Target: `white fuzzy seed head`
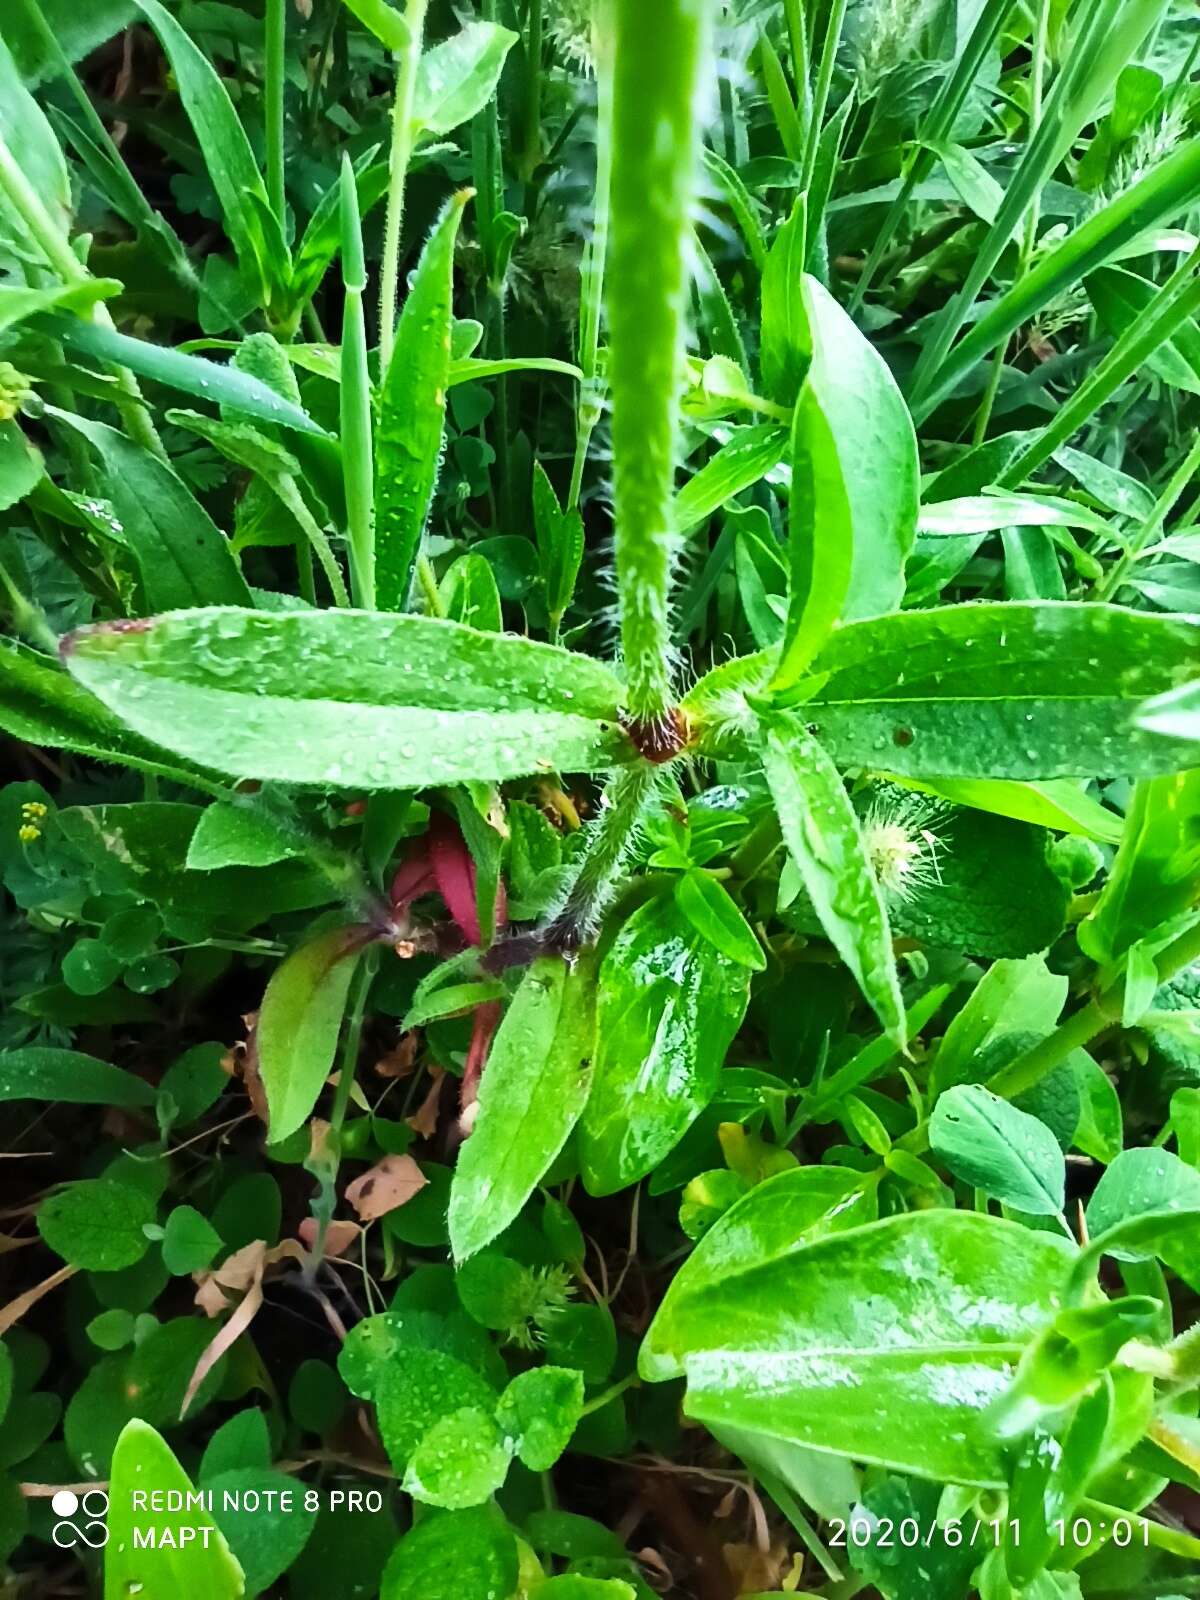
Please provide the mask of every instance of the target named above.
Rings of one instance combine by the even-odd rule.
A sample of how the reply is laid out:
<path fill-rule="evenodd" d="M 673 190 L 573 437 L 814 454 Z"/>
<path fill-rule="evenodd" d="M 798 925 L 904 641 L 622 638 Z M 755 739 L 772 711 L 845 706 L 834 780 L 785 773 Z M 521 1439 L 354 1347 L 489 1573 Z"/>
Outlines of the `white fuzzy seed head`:
<path fill-rule="evenodd" d="M 949 806 L 938 799 L 886 788 L 874 797 L 863 819 L 862 830 L 866 851 L 885 895 L 896 901 L 909 901 L 922 891 L 941 882 L 940 856 L 945 846 L 944 836 L 939 830 L 950 814 Z"/>

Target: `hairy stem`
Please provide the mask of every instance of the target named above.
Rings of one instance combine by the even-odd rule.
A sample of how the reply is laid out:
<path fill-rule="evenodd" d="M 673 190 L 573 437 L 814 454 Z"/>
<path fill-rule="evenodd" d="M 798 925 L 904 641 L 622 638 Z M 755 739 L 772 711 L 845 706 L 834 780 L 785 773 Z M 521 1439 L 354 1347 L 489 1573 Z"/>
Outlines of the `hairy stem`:
<path fill-rule="evenodd" d="M 417 75 L 422 49 L 423 32 L 428 0 L 408 0 L 404 15 L 409 37 L 404 51 L 397 64 L 389 170 L 389 181 L 381 274 L 379 345 L 381 382 L 388 369 L 394 343 L 398 295 L 401 229 L 403 220 L 407 174 L 414 144 L 413 111 Z"/>
<path fill-rule="evenodd" d="M 623 871 L 643 816 L 659 785 L 657 769 L 643 762 L 617 772 L 605 791 L 599 816 L 588 828 L 589 836 L 578 873 L 560 910 L 552 917 L 545 932 L 545 942 L 549 947 L 575 948 L 592 936 L 620 886 Z"/>
<path fill-rule="evenodd" d="M 614 0 L 614 34 L 611 226 L 607 291 L 613 431 L 616 572 L 629 713 L 639 723 L 663 720 L 672 703 L 670 587 L 677 540 L 673 525 L 673 499 L 686 312 L 686 264 L 697 140 L 696 102 L 706 60 L 710 0 L 663 0 L 651 8 L 642 0 Z"/>
<path fill-rule="evenodd" d="M 266 0 L 264 53 L 265 59 L 266 188 L 269 201 L 283 232 L 285 215 L 284 97 L 286 35 L 286 0 Z"/>

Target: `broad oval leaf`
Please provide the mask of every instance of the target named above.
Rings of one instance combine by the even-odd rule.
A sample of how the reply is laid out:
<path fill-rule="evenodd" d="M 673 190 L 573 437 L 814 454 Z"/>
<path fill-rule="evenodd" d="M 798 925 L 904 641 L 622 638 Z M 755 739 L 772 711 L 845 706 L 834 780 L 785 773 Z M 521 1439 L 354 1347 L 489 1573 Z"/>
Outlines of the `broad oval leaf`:
<path fill-rule="evenodd" d="M 318 785 L 345 784 L 368 789 L 403 789 L 475 779 L 494 780 L 550 770 L 600 770 L 622 759 L 629 747 L 617 721 L 621 684 L 603 663 L 549 645 L 491 634 L 437 619 L 350 611 L 263 613 L 226 607 L 173 613 L 135 624 L 102 624 L 72 633 L 61 646 L 71 674 L 134 731 L 224 773 Z"/>
<path fill-rule="evenodd" d="M 1016 1210 L 1035 1215 L 1059 1215 L 1063 1210 L 1065 1187 L 1065 1160 L 1054 1133 L 1036 1117 L 1023 1112 L 980 1085 L 958 1085 L 938 1098 L 929 1126 L 931 1147 L 956 1177 Z"/>
<path fill-rule="evenodd" d="M 620 929 L 600 964 L 595 1067 L 592 1088 L 579 1129 L 583 1177 L 590 1194 L 609 1194 L 645 1176 L 676 1144 L 716 1091 L 726 1050 L 742 1020 L 748 1000 L 749 968 L 729 959 L 698 934 L 671 899 L 661 898 L 640 907 Z"/>
<path fill-rule="evenodd" d="M 450 1240 L 455 1257 L 461 1260 L 488 1244 L 514 1220 L 569 1136 L 586 1101 L 595 1023 L 594 977 L 588 962 L 569 970 L 561 960 L 547 957 L 530 967 L 494 1039 L 480 1084 L 478 1118 L 460 1153 L 451 1188 L 449 1211 Z"/>
<path fill-rule="evenodd" d="M 396 1545 L 381 1581 L 380 1600 L 477 1600 L 512 1595 L 518 1587 L 518 1552 L 516 1538 L 507 1520 L 496 1506 L 488 1505 L 432 1517 L 415 1525 Z"/>
<path fill-rule="evenodd" d="M 256 1031 L 259 1066 L 270 1113 L 270 1138 L 275 1144 L 300 1128 L 310 1115 L 333 1064 L 349 986 L 363 938 L 357 929 L 342 927 L 326 932 L 291 953 L 274 972 L 265 992 Z"/>
<path fill-rule="evenodd" d="M 782 1186 L 798 1172 L 765 1183 L 720 1220 L 685 1267 L 645 1339 L 639 1365 L 645 1378 L 687 1377 L 686 1413 L 703 1422 L 733 1425 L 937 1481 L 995 1486 L 1007 1482 L 1007 1462 L 983 1414 L 1009 1384 L 1022 1351 L 1052 1317 L 1074 1249 L 1067 1241 L 982 1214 L 937 1210 L 912 1213 L 799 1241 L 787 1249 L 791 1193 Z M 758 1213 L 757 1233 L 771 1228 L 776 1236 L 757 1260 L 755 1233 L 746 1239 L 747 1265 L 739 1270 L 746 1217 Z M 704 1272 L 694 1265 L 705 1246 Z"/>
<path fill-rule="evenodd" d="M 905 1018 L 886 907 L 880 885 L 864 844 L 861 826 L 837 768 L 797 718 L 780 718 L 766 730 L 762 753 L 767 779 L 784 839 L 826 935 L 847 964 L 887 1034 L 903 1047 Z"/>

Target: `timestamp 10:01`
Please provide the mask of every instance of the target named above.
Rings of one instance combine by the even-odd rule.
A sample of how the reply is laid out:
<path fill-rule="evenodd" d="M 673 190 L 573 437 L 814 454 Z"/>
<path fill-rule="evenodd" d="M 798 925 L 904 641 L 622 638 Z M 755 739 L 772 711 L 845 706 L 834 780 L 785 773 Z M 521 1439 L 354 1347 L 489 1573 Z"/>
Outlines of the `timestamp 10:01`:
<path fill-rule="evenodd" d="M 1021 1520 L 1017 1518 L 991 1520 L 953 1519 L 924 1526 L 915 1518 L 893 1519 L 860 1514 L 844 1520 L 835 1518 L 830 1524 L 830 1547 L 927 1548 L 939 1543 L 951 1547 L 1009 1543 L 1018 1547 L 1021 1541 Z M 1078 1517 L 1053 1521 L 1048 1529 L 1060 1548 L 1087 1549 L 1097 1543 L 1109 1541 L 1123 1549 L 1138 1543 L 1149 1546 L 1149 1522 L 1141 1517 L 1118 1517 L 1111 1520 Z"/>

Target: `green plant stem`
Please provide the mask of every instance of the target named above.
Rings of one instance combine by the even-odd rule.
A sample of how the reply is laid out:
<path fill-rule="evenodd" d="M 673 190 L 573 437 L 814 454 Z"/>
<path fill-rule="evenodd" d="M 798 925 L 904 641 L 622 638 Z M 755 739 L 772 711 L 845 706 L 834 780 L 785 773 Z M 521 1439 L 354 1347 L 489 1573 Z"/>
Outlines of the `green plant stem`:
<path fill-rule="evenodd" d="M 543 0 L 529 0 L 526 29 L 525 48 L 527 71 L 524 112 L 523 145 L 520 161 L 521 177 L 528 184 L 541 160 L 541 101 L 543 38 Z"/>
<path fill-rule="evenodd" d="M 362 954 L 358 969 L 352 981 L 345 1032 L 339 1062 L 339 1075 L 330 1116 L 330 1125 L 335 1137 L 339 1135 L 345 1120 L 355 1079 L 360 1050 L 366 1000 L 378 965 L 378 948 L 370 947 Z M 314 1276 L 323 1259 L 329 1224 L 332 1216 L 332 1197 L 340 1160 L 340 1150 L 336 1144 L 337 1156 L 314 1208 L 317 1212 L 318 1232 L 305 1270 L 310 1278 Z"/>
<path fill-rule="evenodd" d="M 1162 529 L 1166 519 L 1200 466 L 1200 438 L 1198 438 L 1170 479 L 1149 515 L 1138 528 L 1120 557 L 1096 587 L 1095 596 L 1096 601 L 1107 601 L 1118 592 L 1127 574 L 1151 539 Z"/>
<path fill-rule="evenodd" d="M 660 770 L 647 763 L 643 762 L 618 771 L 607 786 L 598 818 L 588 826 L 589 835 L 578 872 L 559 911 L 549 921 L 548 932 L 563 935 L 568 946 L 585 942 L 593 934 L 620 887 L 622 871 L 638 832 L 644 814 L 657 790 Z"/>
<path fill-rule="evenodd" d="M 580 500 L 583 474 L 592 436 L 603 410 L 604 386 L 598 370 L 599 342 L 609 230 L 611 175 L 611 85 L 610 36 L 599 21 L 592 31 L 597 64 L 596 172 L 591 236 L 586 245 L 581 272 L 580 313 L 577 358 L 583 376 L 577 390 L 576 431 L 571 479 L 565 509 L 576 510 Z"/>
<path fill-rule="evenodd" d="M 1065 1061 L 1077 1049 L 1083 1048 L 1122 1017 L 1124 981 L 1123 975 L 1058 1025 L 1050 1035 L 1025 1051 L 986 1081 L 986 1088 L 1003 1098 L 1014 1099 L 1031 1090 Z M 1200 928 L 1199 924 L 1180 936 L 1158 955 L 1155 962 L 1159 985 L 1166 983 L 1200 959 Z M 913 1154 L 920 1154 L 929 1148 L 929 1125 L 927 1120 L 895 1143 L 896 1147 Z"/>
<path fill-rule="evenodd" d="M 342 250 L 341 255 L 345 294 L 339 394 L 343 469 L 352 593 L 355 605 L 366 610 L 375 609 L 374 478 L 371 393 L 363 300 L 367 282 L 354 173 L 348 155 L 344 155 L 341 175 Z"/>
<path fill-rule="evenodd" d="M 417 579 L 424 597 L 428 614 L 435 617 L 444 617 L 446 613 L 436 575 L 432 563 L 427 555 L 420 554 L 415 565 Z"/>
<path fill-rule="evenodd" d="M 422 48 L 424 26 L 429 0 L 409 0 L 403 13 L 409 36 L 407 45 L 397 64 L 389 168 L 389 181 L 381 271 L 379 349 L 381 382 L 386 374 L 393 350 L 397 315 L 401 234 L 404 211 L 406 180 L 414 144 L 413 113 L 416 83 Z"/>
<path fill-rule="evenodd" d="M 649 725 L 664 720 L 673 702 L 670 596 L 677 541 L 673 503 L 686 310 L 686 265 L 698 139 L 695 121 L 697 91 L 707 60 L 709 0 L 660 0 L 651 8 L 642 0 L 615 0 L 616 29 L 613 74 L 612 187 L 607 293 L 612 406 L 615 551 L 619 609 L 629 711 L 634 721 Z"/>
<path fill-rule="evenodd" d="M 812 183 L 837 55 L 849 0 L 833 0 L 831 4 L 809 113 L 804 154 L 797 189 L 800 194 L 807 195 Z"/>
<path fill-rule="evenodd" d="M 56 274 L 67 284 L 87 283 L 91 275 L 72 250 L 65 234 L 55 225 L 0 132 L 0 185 L 27 228 L 33 240 Z M 167 457 L 133 373 L 125 366 L 114 363 L 109 366 L 124 397 L 117 404 L 130 437 L 164 461 Z M 91 319 L 111 329 L 114 324 L 105 306 L 98 303 L 92 308 Z"/>
<path fill-rule="evenodd" d="M 58 638 L 50 627 L 42 609 L 26 597 L 4 564 L 0 561 L 0 588 L 8 595 L 9 609 L 15 631 L 52 657 L 57 656 Z"/>
<path fill-rule="evenodd" d="M 266 0 L 264 49 L 265 65 L 265 85 L 264 100 L 266 143 L 266 187 L 268 199 L 283 232 L 285 219 L 285 171 L 284 104 L 287 0 Z"/>
<path fill-rule="evenodd" d="M 598 1395 L 584 1404 L 580 1416 L 587 1416 L 599 1410 L 639 1383 L 639 1374 L 635 1371 L 605 1389 Z"/>

